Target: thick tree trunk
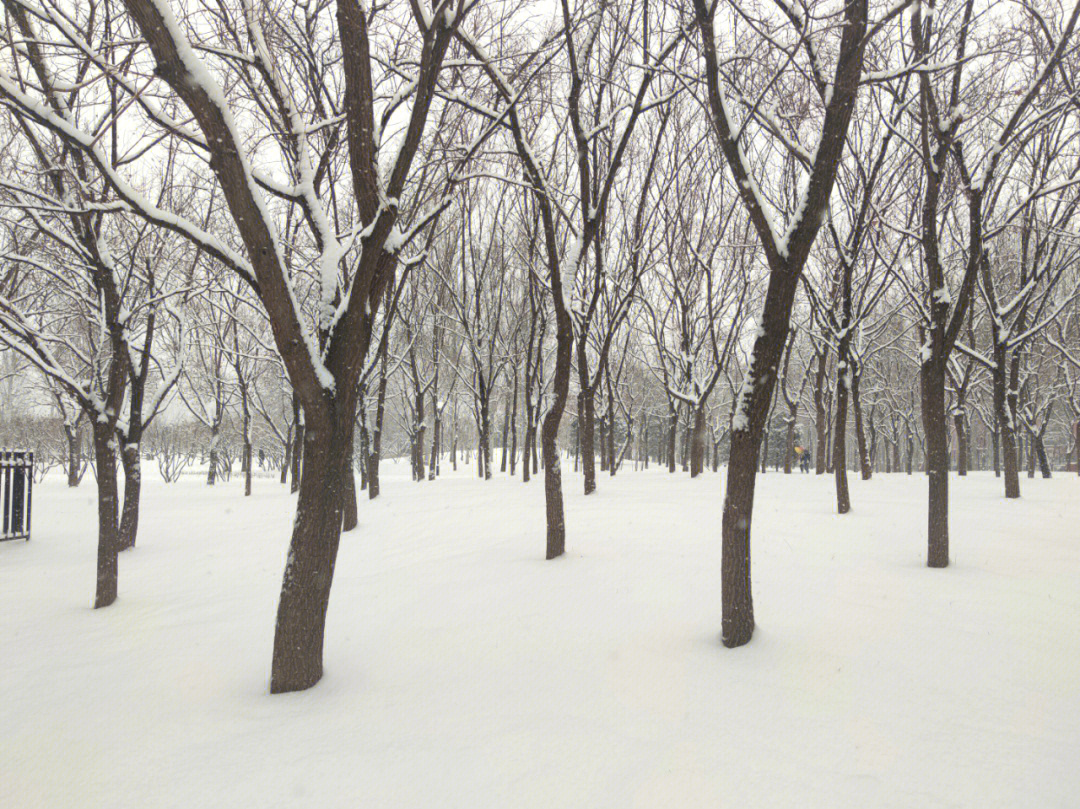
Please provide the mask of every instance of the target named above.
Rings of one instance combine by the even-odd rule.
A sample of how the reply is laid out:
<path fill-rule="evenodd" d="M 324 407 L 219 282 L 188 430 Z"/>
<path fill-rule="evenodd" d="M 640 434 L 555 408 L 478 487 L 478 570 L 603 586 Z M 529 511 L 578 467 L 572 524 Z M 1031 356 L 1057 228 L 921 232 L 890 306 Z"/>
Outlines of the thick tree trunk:
<path fill-rule="evenodd" d="M 338 401 L 336 411 L 309 418 L 304 439 L 303 464 L 297 509 L 276 621 L 270 693 L 290 692 L 309 688 L 321 678 L 323 670 L 322 652 L 326 614 L 341 530 L 344 481 L 352 445 L 354 407 Z"/>
<path fill-rule="evenodd" d="M 119 529 L 118 550 L 123 551 L 135 546 L 138 526 L 141 489 L 141 468 L 140 443 L 136 438 L 123 446 L 121 456 L 124 473 L 124 495 Z"/>
<path fill-rule="evenodd" d="M 118 533 L 118 488 L 115 453 L 115 439 L 114 426 L 110 423 L 94 420 L 93 432 L 98 492 L 98 536 L 96 585 L 94 609 L 111 605 L 117 599 L 119 538 Z"/>

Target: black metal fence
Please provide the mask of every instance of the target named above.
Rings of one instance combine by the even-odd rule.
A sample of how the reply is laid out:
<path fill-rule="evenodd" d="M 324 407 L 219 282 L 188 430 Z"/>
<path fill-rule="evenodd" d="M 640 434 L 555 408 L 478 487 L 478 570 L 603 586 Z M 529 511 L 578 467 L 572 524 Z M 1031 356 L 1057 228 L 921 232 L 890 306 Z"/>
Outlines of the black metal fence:
<path fill-rule="evenodd" d="M 33 452 L 2 450 L 0 454 L 0 496 L 3 506 L 3 520 L 0 540 L 29 539 L 30 534 L 33 457 Z"/>

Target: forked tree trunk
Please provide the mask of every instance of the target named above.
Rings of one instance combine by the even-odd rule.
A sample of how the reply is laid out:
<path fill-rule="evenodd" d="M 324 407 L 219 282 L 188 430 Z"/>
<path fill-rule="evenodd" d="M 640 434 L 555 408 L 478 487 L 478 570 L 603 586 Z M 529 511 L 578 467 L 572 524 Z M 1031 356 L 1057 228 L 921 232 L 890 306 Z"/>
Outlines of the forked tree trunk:
<path fill-rule="evenodd" d="M 118 531 L 118 488 L 115 453 L 115 438 L 114 425 L 106 422 L 98 422 L 95 418 L 93 430 L 98 492 L 98 529 L 97 570 L 94 609 L 111 605 L 117 599 L 119 542 Z"/>

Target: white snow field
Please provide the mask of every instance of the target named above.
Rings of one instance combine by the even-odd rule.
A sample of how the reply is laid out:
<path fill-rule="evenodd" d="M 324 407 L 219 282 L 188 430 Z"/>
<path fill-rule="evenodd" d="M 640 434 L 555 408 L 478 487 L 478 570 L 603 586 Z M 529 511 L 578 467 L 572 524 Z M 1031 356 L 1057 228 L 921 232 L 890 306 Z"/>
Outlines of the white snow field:
<path fill-rule="evenodd" d="M 891 474 L 852 483 L 853 513 L 836 516 L 832 478 L 770 472 L 759 479 L 753 539 L 757 631 L 749 646 L 729 651 L 719 644 L 721 474 L 695 480 L 657 470 L 599 477 L 600 492 L 585 499 L 577 476 L 567 474 L 568 555 L 544 562 L 543 482 L 477 481 L 472 466 L 435 483 L 412 483 L 403 465 L 388 465 L 382 499 L 360 502 L 360 529 L 343 536 L 328 620 L 324 680 L 308 693 L 268 695 L 273 623 L 294 501 L 278 483 L 261 478 L 247 500 L 236 480 L 210 489 L 193 476 L 167 487 L 147 468 L 139 547 L 121 556 L 119 601 L 92 611 L 95 548 L 94 483 L 89 478 L 74 492 L 53 478 L 35 488 L 33 540 L 0 544 L 0 805 L 5 809 L 278 807 L 647 808 L 734 807 L 1077 807 L 1080 794 L 1080 479 L 1022 480 L 1023 500 L 1007 503 L 990 473 L 952 479 L 952 566 L 944 571 L 925 568 L 925 478 Z"/>

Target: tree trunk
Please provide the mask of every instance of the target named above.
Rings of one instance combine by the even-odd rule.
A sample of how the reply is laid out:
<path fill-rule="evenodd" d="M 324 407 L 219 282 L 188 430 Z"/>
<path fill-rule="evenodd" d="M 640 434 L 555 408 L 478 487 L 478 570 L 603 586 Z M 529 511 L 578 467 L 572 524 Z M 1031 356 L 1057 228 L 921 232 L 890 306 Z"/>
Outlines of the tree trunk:
<path fill-rule="evenodd" d="M 338 402 L 330 412 L 310 418 L 304 435 L 303 464 L 296 515 L 277 615 L 272 662 L 271 693 L 291 692 L 311 687 L 321 678 L 323 670 L 322 652 L 326 612 L 342 526 L 343 478 L 347 470 L 352 443 L 355 403 Z"/>
<path fill-rule="evenodd" d="M 124 494 L 118 536 L 118 550 L 123 551 L 135 546 L 138 525 L 141 488 L 141 467 L 140 444 L 137 438 L 123 445 L 121 456 L 124 473 Z"/>
<path fill-rule="evenodd" d="M 814 394 L 816 436 L 815 473 L 819 475 L 826 473 L 826 423 L 827 419 L 824 390 L 827 367 L 827 354 L 823 349 L 818 356 L 818 366 L 816 372 Z"/>
<path fill-rule="evenodd" d="M 371 454 L 367 460 L 368 464 L 367 474 L 369 499 L 375 499 L 380 493 L 379 467 L 381 455 L 381 448 L 382 428 L 385 411 L 385 401 L 387 385 L 387 348 L 383 344 L 380 366 L 380 373 L 376 399 L 376 408 L 374 429 L 372 439 L 372 449 Z"/>
<path fill-rule="evenodd" d="M 958 476 L 966 476 L 968 468 L 967 446 L 968 438 L 964 425 L 964 418 L 962 410 L 956 410 L 953 415 L 954 427 L 957 440 L 957 472 Z"/>
<path fill-rule="evenodd" d="M 838 514 L 847 514 L 850 510 L 850 500 L 847 476 L 846 451 L 846 434 L 848 397 L 849 393 L 848 386 L 851 376 L 844 354 L 841 352 L 841 358 L 837 368 L 836 401 L 833 424 L 833 455 L 837 508 Z M 845 346 L 841 345 L 840 351 L 844 352 Z"/>
<path fill-rule="evenodd" d="M 691 445 L 690 472 L 691 478 L 695 478 L 704 471 L 705 448 L 705 415 L 703 403 L 699 403 L 694 409 Z"/>
<path fill-rule="evenodd" d="M 207 485 L 211 486 L 215 485 L 219 460 L 217 448 L 220 428 L 218 424 L 214 424 L 211 428 L 211 435 L 208 459 L 209 466 L 207 476 Z"/>
<path fill-rule="evenodd" d="M 288 474 L 291 467 L 292 443 L 292 437 L 293 427 L 289 426 L 289 433 L 284 442 L 282 465 L 280 471 L 280 484 L 285 485 L 288 481 Z"/>
<path fill-rule="evenodd" d="M 67 485 L 70 487 L 78 487 L 81 477 L 81 457 L 78 428 L 65 424 L 64 428 L 67 440 Z"/>
<path fill-rule="evenodd" d="M 994 408 L 997 424 L 996 437 L 1000 436 L 1000 442 L 1003 462 L 1005 497 L 1011 499 L 1020 498 L 1018 456 L 1015 435 L 1013 413 L 1006 390 L 1006 374 L 1004 348 L 999 347 L 995 349 L 994 366 L 991 370 Z"/>
<path fill-rule="evenodd" d="M 523 447 L 522 470 L 522 480 L 526 483 L 530 481 L 532 465 L 530 459 L 530 449 L 534 444 L 534 428 L 531 422 L 531 414 L 527 414 L 526 421 L 527 421 Z"/>
<path fill-rule="evenodd" d="M 568 398 L 573 334 L 569 312 L 556 305 L 556 359 L 553 380 L 553 398 L 552 405 L 543 421 L 541 436 L 545 481 L 545 497 L 547 532 L 546 559 L 550 560 L 561 556 L 565 550 L 565 522 L 563 498 L 561 484 L 561 467 L 557 444 L 559 427 Z"/>
<path fill-rule="evenodd" d="M 865 433 L 860 392 L 861 373 L 857 368 L 853 368 L 851 376 L 851 405 L 854 419 L 861 480 L 871 480 L 872 472 L 871 460 Z"/>
<path fill-rule="evenodd" d="M 582 466 L 584 475 L 584 491 L 586 495 L 593 493 L 596 489 L 595 444 L 595 411 L 593 391 L 587 388 L 583 388 L 580 394 L 579 403 L 579 436 L 581 451 Z"/>
<path fill-rule="evenodd" d="M 99 422 L 94 419 L 93 433 L 98 489 L 98 536 L 96 585 L 94 609 L 111 605 L 117 599 L 119 538 L 118 533 L 118 489 L 115 454 L 115 438 L 114 425 L 107 422 Z"/>
<path fill-rule="evenodd" d="M 1041 432 L 1033 435 L 1033 440 L 1036 458 L 1042 478 L 1049 479 L 1052 475 L 1042 435 Z"/>
<path fill-rule="evenodd" d="M 926 465 L 928 476 L 929 497 L 928 504 L 928 566 L 936 568 L 948 567 L 949 559 L 948 505 L 948 430 L 945 407 L 945 393 L 946 375 L 944 359 L 933 356 L 922 364 L 922 410 L 924 431 L 926 439 Z"/>
<path fill-rule="evenodd" d="M 669 473 L 674 473 L 676 466 L 675 448 L 676 444 L 676 435 L 678 419 L 678 409 L 669 403 L 670 417 L 668 438 L 666 450 L 668 469 Z"/>
<path fill-rule="evenodd" d="M 342 479 L 342 532 L 348 532 L 356 528 L 358 524 L 358 509 L 355 479 L 353 471 L 354 457 L 355 425 L 350 433 Z"/>

